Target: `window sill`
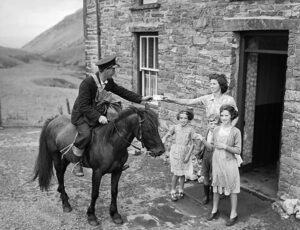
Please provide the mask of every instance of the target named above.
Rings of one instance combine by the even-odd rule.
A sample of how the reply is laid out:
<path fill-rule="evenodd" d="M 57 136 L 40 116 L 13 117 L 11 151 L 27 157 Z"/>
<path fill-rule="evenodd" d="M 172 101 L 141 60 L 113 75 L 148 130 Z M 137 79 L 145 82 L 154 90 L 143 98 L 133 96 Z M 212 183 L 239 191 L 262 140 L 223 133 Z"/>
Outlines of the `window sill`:
<path fill-rule="evenodd" d="M 135 5 L 129 9 L 132 11 L 146 10 L 150 9 L 156 9 L 160 8 L 160 5 L 162 4 L 156 3 L 152 3 L 152 4 L 136 5 Z"/>

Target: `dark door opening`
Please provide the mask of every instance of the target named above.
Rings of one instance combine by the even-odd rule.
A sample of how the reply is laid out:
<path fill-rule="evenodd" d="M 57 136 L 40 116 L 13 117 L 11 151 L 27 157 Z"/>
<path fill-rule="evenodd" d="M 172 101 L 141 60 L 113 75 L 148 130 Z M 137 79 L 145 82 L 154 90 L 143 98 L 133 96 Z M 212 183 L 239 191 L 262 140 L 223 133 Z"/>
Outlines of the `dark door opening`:
<path fill-rule="evenodd" d="M 240 116 L 238 126 L 244 136 L 243 151 L 243 156 L 247 161 L 241 170 L 241 185 L 262 194 L 267 198 L 275 198 L 278 190 L 278 162 L 280 158 L 280 150 L 282 119 L 285 88 L 287 61 L 288 37 L 288 31 L 253 31 L 241 33 L 241 43 L 240 64 L 241 68 L 239 73 L 238 88 L 238 105 Z"/>
<path fill-rule="evenodd" d="M 256 92 L 255 109 L 254 134 L 253 147 L 253 158 L 252 162 L 255 166 L 272 165 L 276 165 L 279 158 L 282 120 L 283 104 L 285 84 L 286 62 L 286 55 L 268 54 L 259 54 L 258 57 L 257 80 Z"/>

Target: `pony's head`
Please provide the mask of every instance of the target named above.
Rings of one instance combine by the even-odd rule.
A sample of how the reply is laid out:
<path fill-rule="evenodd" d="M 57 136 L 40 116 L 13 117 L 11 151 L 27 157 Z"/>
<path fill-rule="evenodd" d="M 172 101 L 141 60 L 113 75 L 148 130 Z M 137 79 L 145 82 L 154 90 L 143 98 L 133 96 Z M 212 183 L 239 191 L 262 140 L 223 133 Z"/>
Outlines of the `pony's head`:
<path fill-rule="evenodd" d="M 155 157 L 160 155 L 165 152 L 164 144 L 163 144 L 158 131 L 159 122 L 158 121 L 158 117 L 156 113 L 150 109 L 146 108 L 141 108 L 131 107 L 121 113 L 119 119 L 122 119 L 123 116 L 128 116 L 128 114 L 131 114 L 133 124 L 139 124 L 131 126 L 134 127 L 133 133 L 136 139 L 138 139 L 142 144 L 148 151 L 151 156 Z"/>

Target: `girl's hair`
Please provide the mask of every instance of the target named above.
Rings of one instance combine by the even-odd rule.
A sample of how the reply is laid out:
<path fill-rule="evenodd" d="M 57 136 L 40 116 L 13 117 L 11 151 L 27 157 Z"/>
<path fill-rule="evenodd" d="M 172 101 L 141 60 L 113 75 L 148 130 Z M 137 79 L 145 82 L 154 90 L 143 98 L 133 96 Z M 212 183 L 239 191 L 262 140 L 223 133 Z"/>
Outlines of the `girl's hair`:
<path fill-rule="evenodd" d="M 209 114 L 208 121 L 208 122 L 212 121 L 212 120 L 217 122 L 218 125 L 220 122 L 220 116 L 217 114 L 211 114 L 210 116 Z"/>
<path fill-rule="evenodd" d="M 238 111 L 236 111 L 234 107 L 228 104 L 225 104 L 221 106 L 220 109 L 220 115 L 222 111 L 227 110 L 230 114 L 231 116 L 231 120 L 234 120 L 237 116 L 238 118 Z"/>
<path fill-rule="evenodd" d="M 180 117 L 180 114 L 185 113 L 187 115 L 188 119 L 188 120 L 192 120 L 194 117 L 193 109 L 189 108 L 188 109 L 179 111 L 176 117 L 178 121 Z"/>
<path fill-rule="evenodd" d="M 222 95 L 223 94 L 227 91 L 228 87 L 228 82 L 225 75 L 223 74 L 210 74 L 209 76 L 209 80 L 215 79 L 216 80 L 217 80 L 221 90 Z"/>

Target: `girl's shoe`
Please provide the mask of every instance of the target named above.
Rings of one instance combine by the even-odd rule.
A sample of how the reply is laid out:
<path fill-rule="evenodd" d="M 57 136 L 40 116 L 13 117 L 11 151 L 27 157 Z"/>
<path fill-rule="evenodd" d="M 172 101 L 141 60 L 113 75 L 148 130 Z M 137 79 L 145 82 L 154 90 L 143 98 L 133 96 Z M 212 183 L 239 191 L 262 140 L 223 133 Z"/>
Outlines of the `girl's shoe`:
<path fill-rule="evenodd" d="M 185 194 L 183 193 L 185 192 L 181 191 L 178 193 L 178 198 L 181 199 L 183 199 Z"/>
<path fill-rule="evenodd" d="M 219 215 L 219 211 L 218 211 L 214 213 L 210 213 L 210 214 L 207 219 L 209 221 L 211 221 L 215 219 L 218 219 Z"/>
<path fill-rule="evenodd" d="M 175 202 L 176 201 L 178 200 L 177 194 L 174 192 L 172 192 L 171 195 L 171 200 Z"/>
<path fill-rule="evenodd" d="M 227 222 L 226 221 L 226 226 L 230 226 L 234 225 L 237 221 L 238 220 L 238 216 L 237 216 L 233 218 L 229 218 Z"/>

